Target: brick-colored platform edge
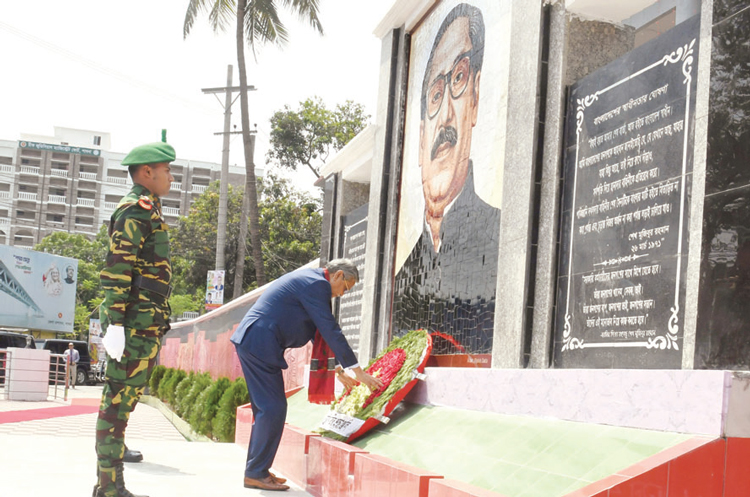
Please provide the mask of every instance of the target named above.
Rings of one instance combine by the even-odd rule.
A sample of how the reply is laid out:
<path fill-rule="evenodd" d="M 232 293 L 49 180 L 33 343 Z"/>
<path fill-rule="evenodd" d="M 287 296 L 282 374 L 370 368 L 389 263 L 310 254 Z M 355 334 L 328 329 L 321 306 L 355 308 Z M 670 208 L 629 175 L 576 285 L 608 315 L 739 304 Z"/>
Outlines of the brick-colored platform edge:
<path fill-rule="evenodd" d="M 404 464 L 379 455 L 364 453 L 355 455 L 354 481 L 352 497 L 377 497 L 388 496 L 411 497 L 429 497 L 430 481 L 434 479 L 443 479 L 442 475 Z"/>
<path fill-rule="evenodd" d="M 448 479 L 430 479 L 428 497 L 503 497 L 500 494 L 456 480 Z"/>
<path fill-rule="evenodd" d="M 246 448 L 249 446 L 249 441 L 252 429 L 253 418 L 251 402 L 237 407 L 236 411 L 235 434 L 235 443 Z M 304 387 L 300 386 L 285 391 L 286 398 L 288 398 L 300 391 Z"/>
<path fill-rule="evenodd" d="M 248 403 L 237 407 L 236 412 L 235 435 L 235 443 L 246 448 L 249 446 L 249 441 L 252 429 L 253 417 L 252 409 L 250 403 Z"/>
<path fill-rule="evenodd" d="M 278 451 L 274 460 L 273 469 L 282 474 L 297 485 L 303 488 L 307 487 L 307 457 L 309 453 L 310 440 L 321 436 L 296 427 L 286 423 Z"/>
<path fill-rule="evenodd" d="M 307 464 L 306 491 L 317 497 L 348 497 L 352 495 L 352 487 L 354 482 L 355 454 L 365 454 L 365 451 L 345 443 L 322 437 L 310 437 L 309 442 L 309 450 L 306 460 Z"/>
<path fill-rule="evenodd" d="M 747 470 L 750 459 L 750 438 L 733 438 L 726 439 L 726 461 L 724 479 L 724 497 L 737 496 L 744 496 L 750 494 L 750 472 Z"/>
<path fill-rule="evenodd" d="M 724 493 L 726 440 L 695 437 L 658 453 L 608 477 L 566 495 L 565 497 L 618 497 L 641 496 L 655 497 L 676 495 L 687 497 L 738 497 L 746 493 Z M 747 457 L 750 453 L 738 454 L 742 457 Z"/>

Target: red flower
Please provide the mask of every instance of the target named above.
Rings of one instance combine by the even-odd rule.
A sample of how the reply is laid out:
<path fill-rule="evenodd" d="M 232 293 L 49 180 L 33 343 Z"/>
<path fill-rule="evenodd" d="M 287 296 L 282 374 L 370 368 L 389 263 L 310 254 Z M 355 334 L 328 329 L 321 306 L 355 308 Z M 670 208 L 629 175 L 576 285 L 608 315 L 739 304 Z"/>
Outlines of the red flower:
<path fill-rule="evenodd" d="M 402 349 L 396 348 L 383 356 L 370 366 L 366 371 L 368 374 L 377 375 L 384 386 L 374 391 L 366 400 L 360 408 L 363 409 L 373 402 L 373 400 L 385 391 L 401 369 L 406 359 L 406 352 Z M 341 402 L 348 394 L 340 396 L 339 402 Z"/>

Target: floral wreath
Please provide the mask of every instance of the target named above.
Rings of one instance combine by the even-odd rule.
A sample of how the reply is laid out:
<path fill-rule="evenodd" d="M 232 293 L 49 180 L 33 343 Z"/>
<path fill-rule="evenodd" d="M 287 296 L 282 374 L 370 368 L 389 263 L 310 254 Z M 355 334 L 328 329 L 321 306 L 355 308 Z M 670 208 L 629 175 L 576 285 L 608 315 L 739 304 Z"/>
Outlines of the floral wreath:
<path fill-rule="evenodd" d="M 331 405 L 331 409 L 316 432 L 333 439 L 350 442 L 362 435 L 380 423 L 388 423 L 387 417 L 419 380 L 424 378 L 423 372 L 432 347 L 432 340 L 425 329 L 411 331 L 402 337 L 397 338 L 371 362 L 366 369 L 367 373 L 380 379 L 384 386 L 372 392 L 365 384 L 360 384 L 339 396 Z"/>

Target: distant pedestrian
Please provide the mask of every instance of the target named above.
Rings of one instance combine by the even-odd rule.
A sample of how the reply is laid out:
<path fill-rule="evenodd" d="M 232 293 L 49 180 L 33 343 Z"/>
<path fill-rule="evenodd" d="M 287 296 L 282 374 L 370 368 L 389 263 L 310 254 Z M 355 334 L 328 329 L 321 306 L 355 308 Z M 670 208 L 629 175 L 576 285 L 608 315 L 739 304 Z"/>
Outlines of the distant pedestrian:
<path fill-rule="evenodd" d="M 104 386 L 96 430 L 97 469 L 98 481 L 94 488 L 94 497 L 135 497 L 125 487 L 123 475 L 123 461 L 125 454 L 124 436 L 129 417 L 143 392 L 149 375 L 155 364 L 162 336 L 169 328 L 170 309 L 169 305 L 171 269 L 168 227 L 162 216 L 161 199 L 169 193 L 173 179 L 169 165 L 175 158 L 175 150 L 166 143 L 154 143 L 136 147 L 123 159 L 122 164 L 128 166 L 134 185 L 128 194 L 121 200 L 111 218 L 109 227 L 110 243 L 105 266 L 100 276 L 105 298 L 100 308 L 101 329 L 106 331 L 102 340 L 108 356 Z"/>
<path fill-rule="evenodd" d="M 80 354 L 74 347 L 74 343 L 68 343 L 68 349 L 64 353 L 64 358 L 67 365 L 68 374 L 69 382 L 72 388 L 75 388 L 77 376 L 77 365 L 80 359 Z"/>

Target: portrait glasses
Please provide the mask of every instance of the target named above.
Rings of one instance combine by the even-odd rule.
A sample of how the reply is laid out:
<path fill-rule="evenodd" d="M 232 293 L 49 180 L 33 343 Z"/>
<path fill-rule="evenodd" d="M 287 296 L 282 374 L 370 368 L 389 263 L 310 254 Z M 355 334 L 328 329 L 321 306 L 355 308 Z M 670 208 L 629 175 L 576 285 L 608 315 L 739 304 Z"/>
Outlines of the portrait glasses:
<path fill-rule="evenodd" d="M 429 118 L 433 119 L 441 109 L 447 85 L 451 98 L 455 100 L 461 97 L 468 85 L 471 69 L 471 55 L 469 51 L 459 56 L 459 59 L 448 73 L 438 76 L 429 88 L 427 95 L 427 113 Z"/>

